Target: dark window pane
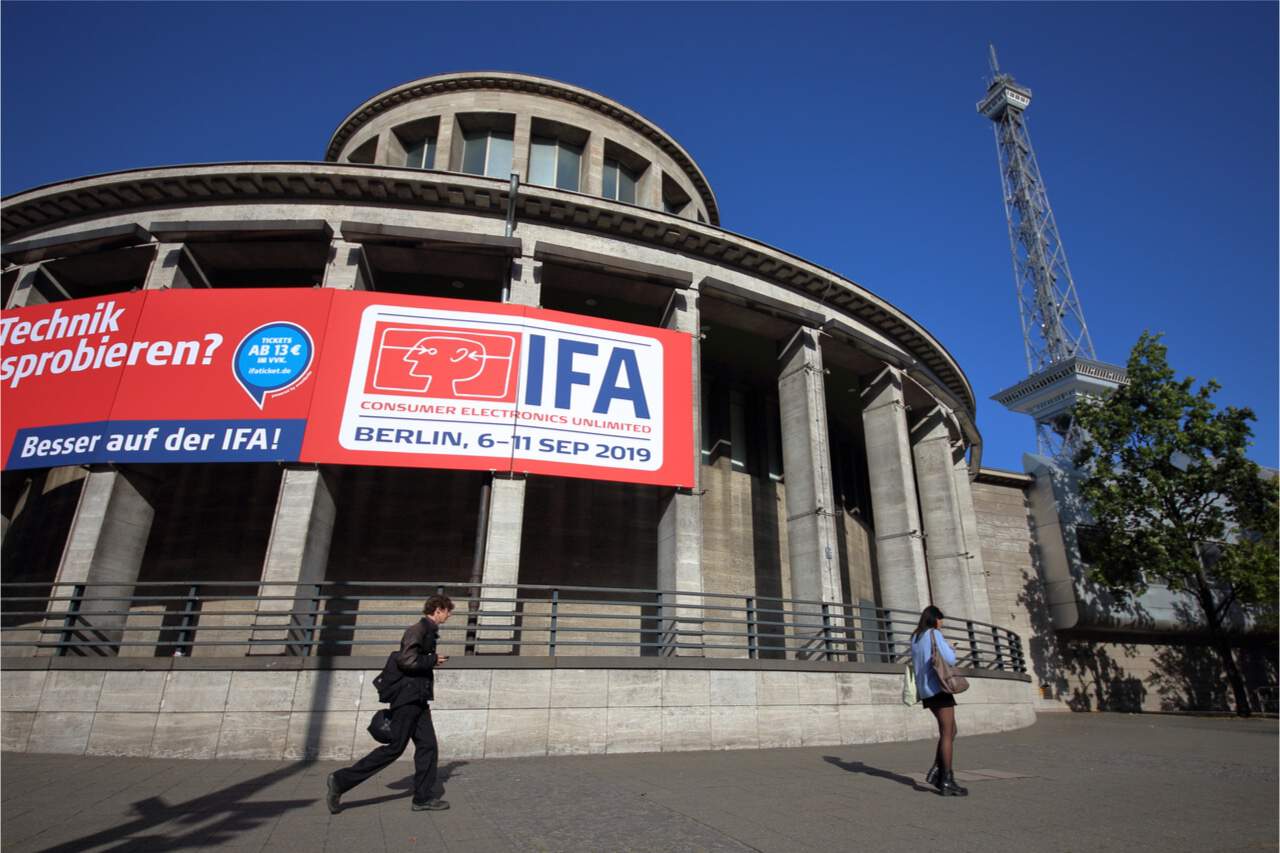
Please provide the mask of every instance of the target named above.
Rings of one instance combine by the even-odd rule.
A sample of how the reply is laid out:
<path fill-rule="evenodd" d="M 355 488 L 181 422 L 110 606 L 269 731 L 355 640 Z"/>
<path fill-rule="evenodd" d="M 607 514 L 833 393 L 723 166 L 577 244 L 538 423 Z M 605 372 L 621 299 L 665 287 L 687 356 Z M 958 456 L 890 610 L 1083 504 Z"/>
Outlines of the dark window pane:
<path fill-rule="evenodd" d="M 619 168 L 618 200 L 621 201 L 634 204 L 636 201 L 636 181 L 635 177 L 624 169 Z"/>
<path fill-rule="evenodd" d="M 481 175 L 485 173 L 485 158 L 488 136 L 484 133 L 464 135 L 464 149 L 462 171 L 466 173 Z"/>
<path fill-rule="evenodd" d="M 422 168 L 422 164 L 425 145 L 425 141 L 410 145 L 406 151 L 405 165 L 414 168 Z"/>
<path fill-rule="evenodd" d="M 424 158 L 422 162 L 421 168 L 426 169 L 435 169 L 436 141 L 434 137 L 427 140 L 425 148 Z"/>
<path fill-rule="evenodd" d="M 579 187 L 579 176 L 581 156 L 580 151 L 561 143 L 558 150 L 558 164 L 556 178 L 556 187 L 565 190 L 577 191 Z"/>
<path fill-rule="evenodd" d="M 613 199 L 617 198 L 618 169 L 616 163 L 612 161 L 606 161 L 604 166 L 603 177 L 603 190 L 602 195 L 606 198 Z"/>
<path fill-rule="evenodd" d="M 506 178 L 510 176 L 512 164 L 513 143 L 511 134 L 490 134 L 488 159 L 484 174 L 491 177 Z"/>
<path fill-rule="evenodd" d="M 555 145 L 553 140 L 543 139 L 534 139 L 531 143 L 528 183 L 544 186 L 550 186 L 554 185 L 555 169 Z"/>

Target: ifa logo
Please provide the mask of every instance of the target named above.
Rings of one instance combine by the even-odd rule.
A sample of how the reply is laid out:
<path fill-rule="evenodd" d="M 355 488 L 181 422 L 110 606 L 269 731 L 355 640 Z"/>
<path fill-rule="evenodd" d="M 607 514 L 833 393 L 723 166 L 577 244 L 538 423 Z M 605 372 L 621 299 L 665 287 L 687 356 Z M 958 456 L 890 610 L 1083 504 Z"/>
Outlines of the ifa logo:
<path fill-rule="evenodd" d="M 375 327 L 373 350 L 365 383 L 365 393 L 454 399 L 514 402 L 516 393 L 515 370 L 519 355 L 519 334 L 508 332 L 380 322 Z"/>

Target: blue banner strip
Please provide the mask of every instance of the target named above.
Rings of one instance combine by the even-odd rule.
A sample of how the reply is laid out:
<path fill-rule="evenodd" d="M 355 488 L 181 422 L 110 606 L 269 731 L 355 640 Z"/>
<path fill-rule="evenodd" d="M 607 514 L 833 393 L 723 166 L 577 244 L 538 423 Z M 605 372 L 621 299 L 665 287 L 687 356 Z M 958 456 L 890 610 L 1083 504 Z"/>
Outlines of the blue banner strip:
<path fill-rule="evenodd" d="M 232 420 L 109 421 L 22 429 L 17 433 L 5 469 L 22 469 L 111 462 L 168 463 L 191 462 L 252 462 L 295 461 L 300 457 L 306 419 L 249 419 Z"/>

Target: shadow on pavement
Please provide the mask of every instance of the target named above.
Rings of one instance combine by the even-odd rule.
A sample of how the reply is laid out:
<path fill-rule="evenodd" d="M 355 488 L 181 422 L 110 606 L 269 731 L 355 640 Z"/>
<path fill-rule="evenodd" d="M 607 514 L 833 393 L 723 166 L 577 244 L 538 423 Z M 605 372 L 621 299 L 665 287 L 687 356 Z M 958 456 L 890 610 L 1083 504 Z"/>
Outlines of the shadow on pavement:
<path fill-rule="evenodd" d="M 163 851 L 231 844 L 247 833 L 282 816 L 285 812 L 307 807 L 324 799 L 324 775 L 316 779 L 312 796 L 298 799 L 274 800 L 254 800 L 260 792 L 310 767 L 315 761 L 301 761 L 180 803 L 170 804 L 160 797 L 151 797 L 134 803 L 132 809 L 137 816 L 116 826 L 47 848 L 43 853 L 73 853 L 93 849 L 120 851 L 141 849 Z M 374 804 L 412 796 L 412 774 L 407 778 L 392 783 L 390 787 L 404 792 L 343 804 L 344 808 Z M 440 766 L 440 782 L 444 782 L 467 762 L 455 761 Z M 198 773 L 200 768 L 192 761 L 192 771 Z"/>
<path fill-rule="evenodd" d="M 932 789 L 918 784 L 910 777 L 864 764 L 856 761 L 845 761 L 834 756 L 824 756 L 825 761 L 848 772 L 863 774 L 896 782 L 910 787 L 920 792 L 933 793 Z"/>
<path fill-rule="evenodd" d="M 398 781 L 390 783 L 385 787 L 401 792 L 392 794 L 351 801 L 342 800 L 342 812 L 348 809 L 375 805 L 412 796 L 413 790 L 413 778 L 412 774 Z M 438 786 L 435 792 L 435 796 L 440 797 L 444 795 L 443 786 L 457 770 L 466 765 L 466 761 L 453 761 L 440 765 L 438 772 Z"/>
<path fill-rule="evenodd" d="M 312 762 L 299 762 L 171 806 L 161 797 L 152 797 L 133 803 L 133 811 L 139 816 L 117 826 L 47 848 L 45 853 L 72 853 L 97 848 L 114 851 L 144 849 L 153 850 L 176 850 L 192 847 L 207 847 L 223 843 L 232 843 L 234 839 L 291 810 L 305 807 L 323 798 L 323 790 L 318 790 L 315 797 L 305 799 L 257 801 L 250 800 L 255 794 L 307 768 Z M 144 834 L 167 824 L 171 824 L 172 832 L 152 835 Z M 192 762 L 192 773 L 201 772 L 196 762 Z"/>

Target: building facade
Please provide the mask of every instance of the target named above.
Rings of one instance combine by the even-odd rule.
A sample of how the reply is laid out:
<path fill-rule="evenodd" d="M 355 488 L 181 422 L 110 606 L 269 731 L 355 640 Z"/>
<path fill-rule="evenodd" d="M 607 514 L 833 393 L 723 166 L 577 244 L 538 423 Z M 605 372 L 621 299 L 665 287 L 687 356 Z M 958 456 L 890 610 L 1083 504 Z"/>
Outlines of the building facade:
<path fill-rule="evenodd" d="M 454 669 L 443 673 L 438 725 L 455 756 L 766 746 L 928 737 L 929 716 L 896 703 L 894 647 L 922 606 L 934 602 L 970 632 L 976 669 L 969 732 L 1025 726 L 1058 696 L 1021 672 L 1020 649 L 1054 635 L 1028 588 L 1037 576 L 1025 477 L 982 470 L 973 389 L 942 343 L 894 305 L 853 281 L 756 240 L 722 230 L 716 198 L 703 172 L 677 141 L 631 109 L 583 88 L 515 73 L 467 73 L 428 77 L 375 95 L 341 121 L 319 163 L 227 163 L 137 170 L 63 181 L 4 199 L 3 302 L 9 311 L 136 291 L 318 288 L 527 306 L 676 332 L 691 339 L 693 487 L 481 470 L 296 463 L 93 464 L 4 470 L 4 748 L 159 755 L 344 758 L 362 749 L 370 677 L 429 584 L 478 594 Z M 555 657 L 559 589 L 577 589 L 574 616 L 586 639 Z"/>

